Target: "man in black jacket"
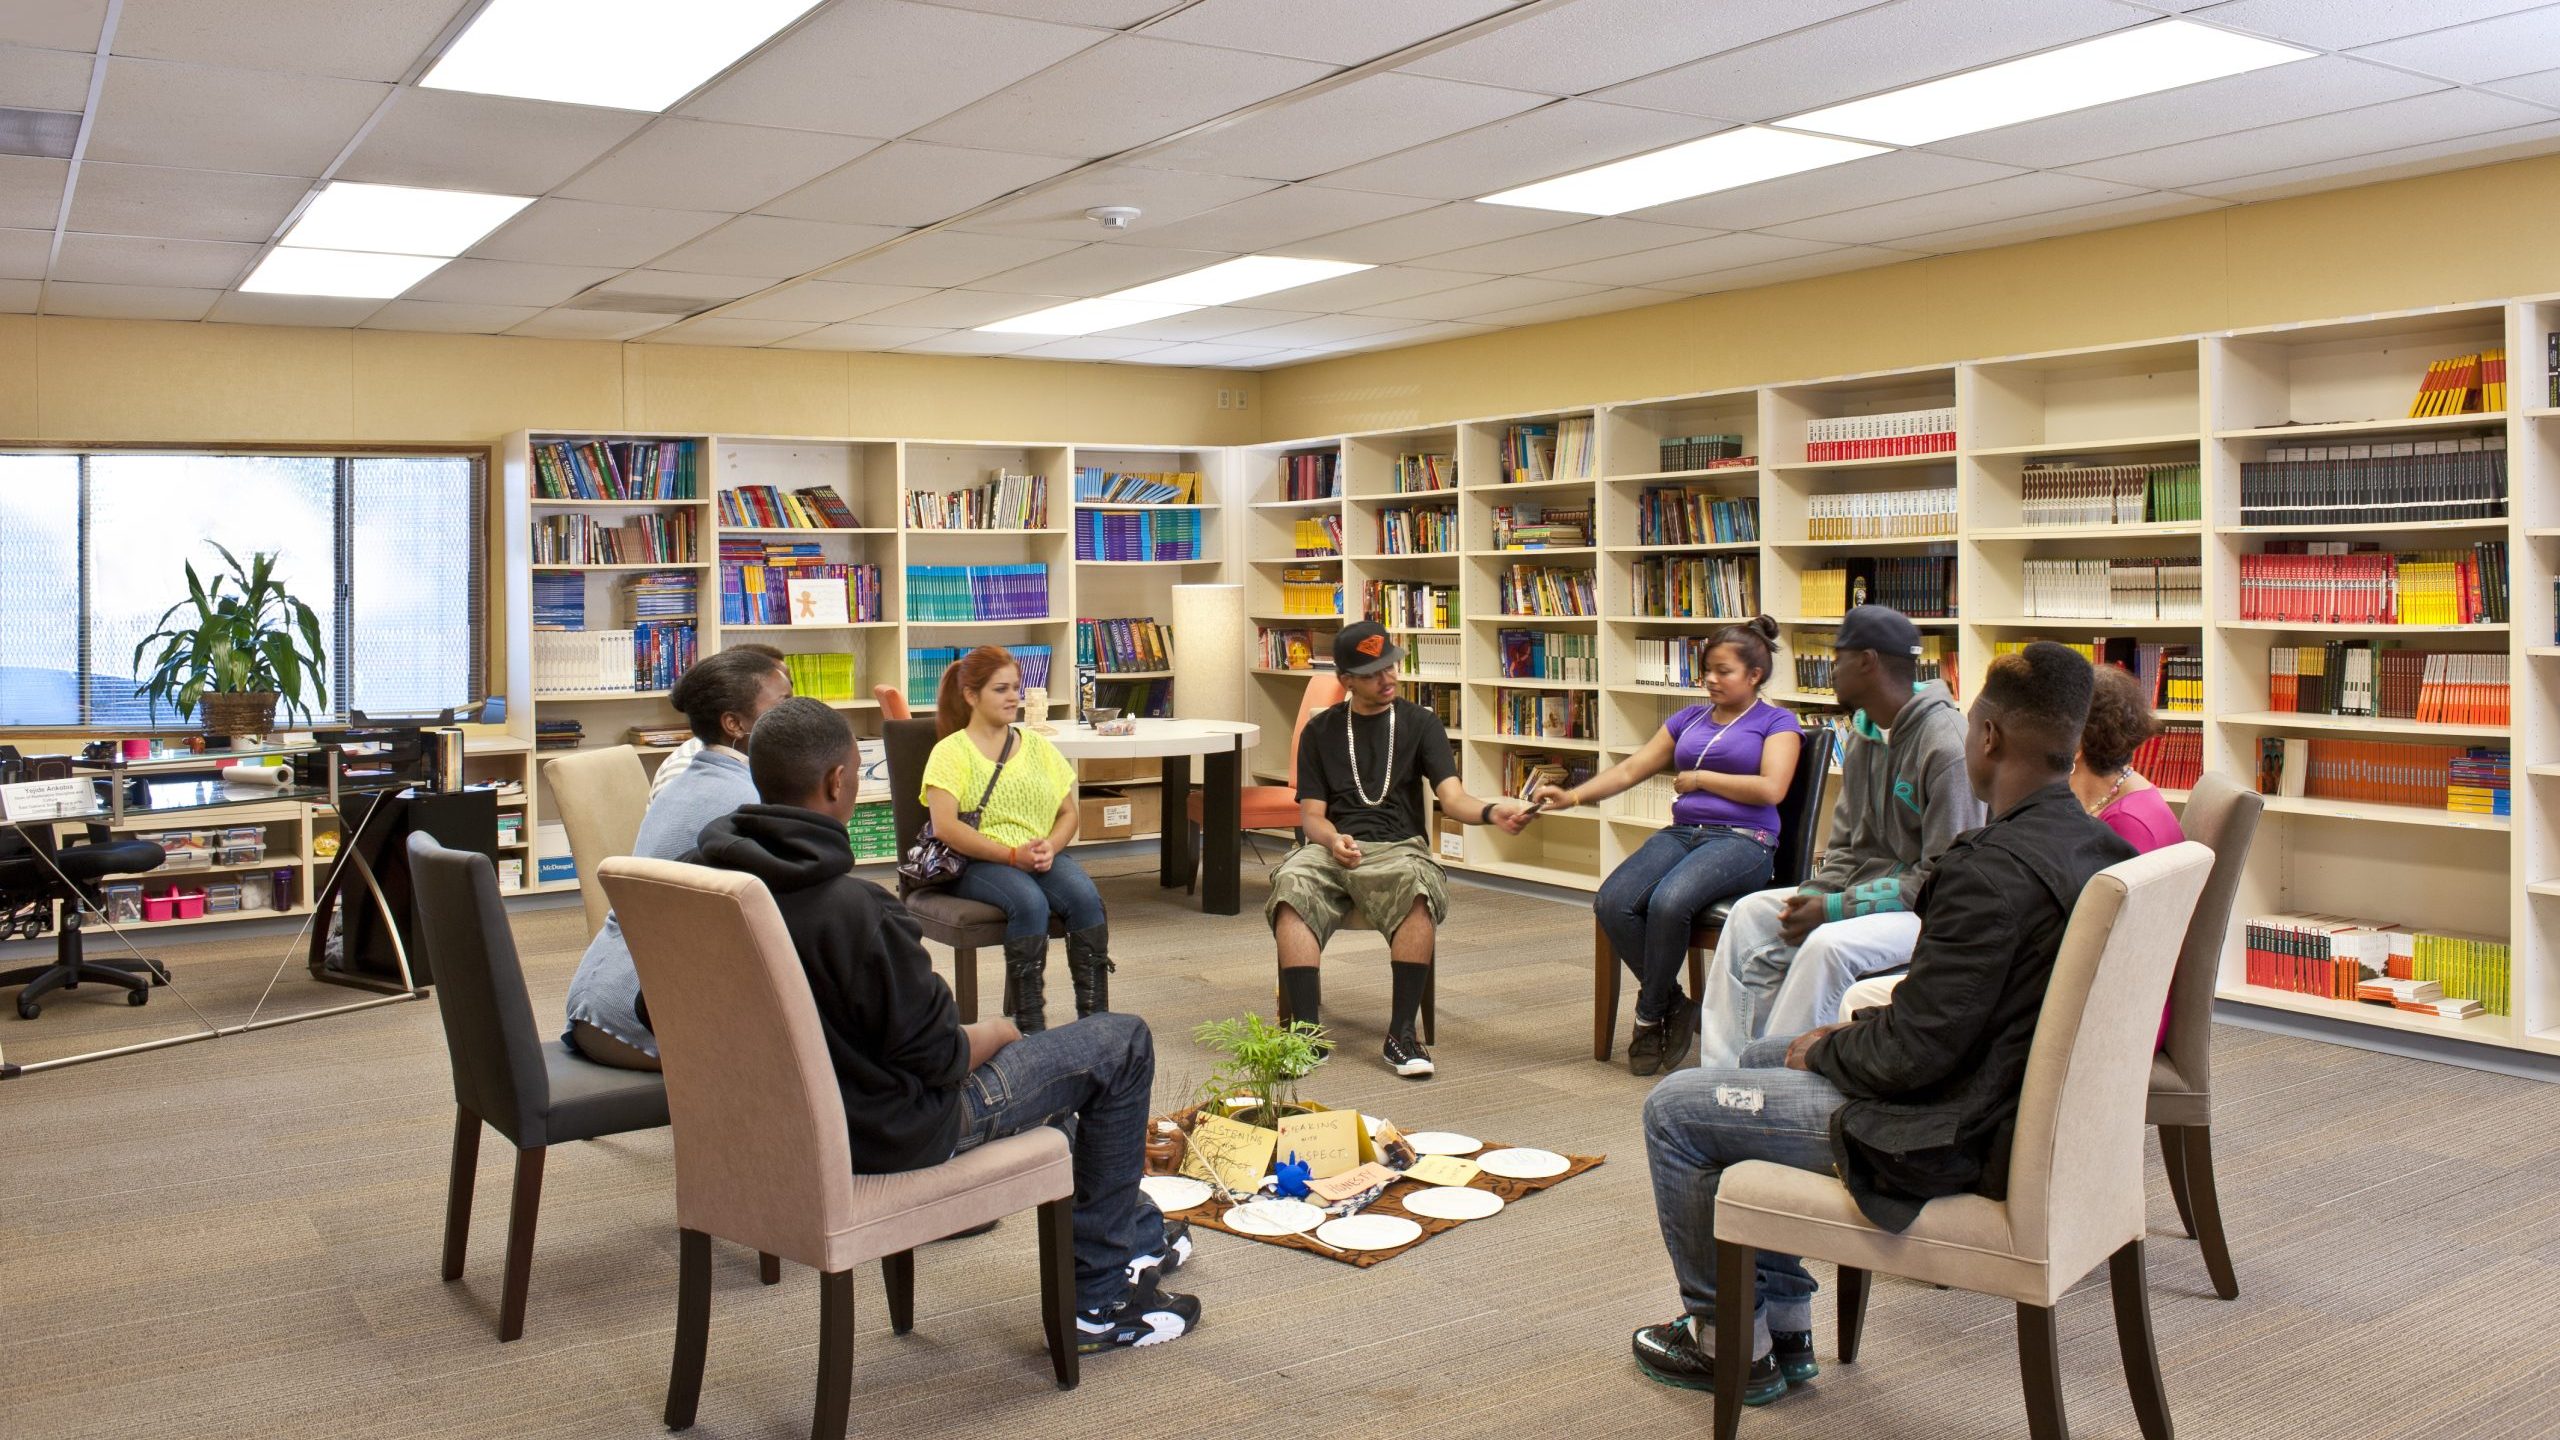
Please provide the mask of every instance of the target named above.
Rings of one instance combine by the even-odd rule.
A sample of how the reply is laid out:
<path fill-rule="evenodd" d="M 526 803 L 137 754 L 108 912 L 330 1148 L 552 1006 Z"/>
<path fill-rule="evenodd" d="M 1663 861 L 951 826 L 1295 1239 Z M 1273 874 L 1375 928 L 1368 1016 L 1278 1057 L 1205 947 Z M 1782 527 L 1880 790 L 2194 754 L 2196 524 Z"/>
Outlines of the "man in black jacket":
<path fill-rule="evenodd" d="M 1681 1071 L 1654 1088 L 1645 1115 L 1657 1215 L 1681 1290 L 1682 1316 L 1635 1332 L 1635 1359 L 1650 1377 L 1689 1389 L 1712 1389 L 1716 1291 L 1712 1209 L 1723 1169 L 1752 1158 L 1842 1175 L 1865 1216 L 1885 1229 L 1904 1230 L 1929 1198 L 1968 1192 L 2002 1199 L 2026 1063 L 2056 955 L 2081 889 L 2096 872 L 2135 855 L 2133 847 L 2083 811 L 2067 781 L 2094 684 L 2089 663 L 2067 647 L 2039 641 L 1992 663 L 1969 716 L 1964 755 L 1970 780 L 1994 819 L 1953 841 L 1918 898 L 1922 928 L 1908 975 L 1889 1005 L 1796 1037 L 1768 1037 L 1744 1051 L 1741 1068 Z M 1753 1356 L 1743 1401 L 1760 1405 L 1815 1376 L 1809 1305 L 1816 1286 L 1797 1256 L 1758 1254 Z"/>
<path fill-rule="evenodd" d="M 932 971 L 914 919 L 888 891 L 851 875 L 853 855 L 846 827 L 856 807 L 852 735 L 842 715 L 821 702 L 803 699 L 779 703 L 756 723 L 749 764 L 761 800 L 706 825 L 691 860 L 759 877 L 773 896 L 805 970 L 842 1097 L 856 1172 L 885 1173 L 928 1167 L 992 1140 L 1054 1123 L 1071 1134 L 1076 1185 L 1074 1219 L 1079 1345 L 1087 1352 L 1160 1343 L 1186 1334 L 1201 1319 L 1198 1300 L 1159 1287 L 1192 1253 L 1186 1225 L 1167 1222 L 1138 1187 L 1153 1078 L 1152 1040 L 1143 1020 L 1111 1011 L 1025 1038 L 1004 1018 L 961 1025 L 948 988 Z"/>

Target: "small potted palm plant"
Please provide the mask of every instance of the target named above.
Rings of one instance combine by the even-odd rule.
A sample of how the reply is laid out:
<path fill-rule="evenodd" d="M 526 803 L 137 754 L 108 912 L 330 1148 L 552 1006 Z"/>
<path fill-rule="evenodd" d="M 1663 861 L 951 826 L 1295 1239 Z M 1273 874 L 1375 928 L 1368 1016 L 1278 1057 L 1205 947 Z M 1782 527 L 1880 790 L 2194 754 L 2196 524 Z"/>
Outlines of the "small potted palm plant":
<path fill-rule="evenodd" d="M 1194 1030 L 1194 1040 L 1224 1058 L 1200 1090 L 1202 1108 L 1209 1113 L 1224 1113 L 1241 1123 L 1275 1129 L 1281 1118 L 1315 1108 L 1297 1102 L 1296 1085 L 1321 1065 L 1335 1043 L 1320 1026 L 1301 1022 L 1273 1023 L 1250 1011 L 1241 1017 L 1203 1023 Z"/>
<path fill-rule="evenodd" d="M 139 671 L 155 645 L 159 650 L 135 691 L 148 700 L 155 721 L 164 705 L 182 718 L 193 710 L 206 733 L 242 741 L 271 735 L 280 703 L 310 719 L 315 713 L 303 697 L 307 686 L 319 705 L 327 705 L 326 672 L 319 620 L 275 575 L 276 552 L 255 552 L 247 566 L 218 543 L 214 547 L 229 567 L 206 584 L 190 561 L 184 568 L 188 594 L 160 616 L 159 628 L 136 645 L 132 661 Z"/>

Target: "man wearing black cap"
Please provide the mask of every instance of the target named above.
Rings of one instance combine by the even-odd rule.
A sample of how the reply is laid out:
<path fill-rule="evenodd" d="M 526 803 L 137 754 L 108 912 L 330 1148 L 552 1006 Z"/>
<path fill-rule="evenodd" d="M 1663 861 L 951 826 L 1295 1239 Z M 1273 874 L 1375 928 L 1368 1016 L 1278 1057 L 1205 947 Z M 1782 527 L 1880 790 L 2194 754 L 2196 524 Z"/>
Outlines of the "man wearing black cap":
<path fill-rule="evenodd" d="M 1296 771 L 1305 842 L 1274 871 L 1266 915 L 1278 942 L 1284 1013 L 1297 1021 L 1318 1022 L 1322 947 L 1355 906 L 1390 944 L 1394 997 L 1384 1059 L 1400 1075 L 1418 1079 L 1433 1074 L 1433 1063 L 1415 1034 L 1415 1022 L 1447 905 L 1445 878 L 1428 845 L 1418 779 L 1431 787 L 1443 813 L 1466 823 L 1493 823 L 1516 835 L 1537 812 L 1527 802 L 1478 800 L 1461 785 L 1446 731 L 1433 712 L 1397 697 L 1396 665 L 1403 652 L 1376 621 L 1345 625 L 1333 643 L 1335 667 L 1349 698 L 1310 717 L 1302 732 Z"/>

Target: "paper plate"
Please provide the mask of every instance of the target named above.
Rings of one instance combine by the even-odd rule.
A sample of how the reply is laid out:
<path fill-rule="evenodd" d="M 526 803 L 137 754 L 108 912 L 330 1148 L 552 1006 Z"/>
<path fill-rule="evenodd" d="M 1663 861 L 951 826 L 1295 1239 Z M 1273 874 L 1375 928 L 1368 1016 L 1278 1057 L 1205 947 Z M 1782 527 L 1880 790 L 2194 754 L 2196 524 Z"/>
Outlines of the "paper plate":
<path fill-rule="evenodd" d="M 1455 1221 L 1473 1220 L 1492 1216 L 1504 1207 L 1504 1200 L 1492 1191 L 1460 1186 L 1434 1186 L 1415 1191 L 1401 1197 L 1400 1203 L 1408 1212 L 1430 1218 Z"/>
<path fill-rule="evenodd" d="M 1530 1148 L 1514 1148 L 1487 1152 L 1475 1157 L 1482 1171 L 1501 1177 L 1523 1180 L 1540 1179 L 1560 1175 L 1570 1168 L 1570 1162 L 1562 1155 L 1549 1151 Z"/>
<path fill-rule="evenodd" d="M 1400 1217 L 1365 1213 L 1329 1221 L 1317 1229 L 1315 1238 L 1345 1250 L 1388 1250 L 1411 1243 L 1421 1236 L 1421 1227 L 1414 1221 Z"/>
<path fill-rule="evenodd" d="M 1417 1155 L 1443 1154 L 1457 1156 L 1470 1155 L 1483 1148 L 1483 1143 L 1474 1137 L 1454 1132 L 1425 1131 L 1406 1135 L 1406 1139 L 1413 1147 Z"/>
<path fill-rule="evenodd" d="M 1203 1181 L 1188 1176 L 1148 1176 L 1141 1179 L 1141 1189 L 1164 1213 L 1173 1213 L 1191 1209 L 1205 1202 L 1212 1193 L 1211 1187 Z"/>
<path fill-rule="evenodd" d="M 1315 1228 L 1324 1221 L 1324 1212 L 1316 1206 L 1293 1199 L 1263 1199 L 1249 1202 L 1231 1209 L 1222 1217 L 1225 1227 L 1243 1234 L 1274 1236 L 1301 1233 Z"/>

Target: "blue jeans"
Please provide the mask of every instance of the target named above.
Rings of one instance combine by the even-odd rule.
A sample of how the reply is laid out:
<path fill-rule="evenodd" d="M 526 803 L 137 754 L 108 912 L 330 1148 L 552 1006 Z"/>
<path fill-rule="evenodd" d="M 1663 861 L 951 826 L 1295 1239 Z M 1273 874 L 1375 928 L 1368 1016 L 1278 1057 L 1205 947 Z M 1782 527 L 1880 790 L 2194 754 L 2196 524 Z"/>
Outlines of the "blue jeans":
<path fill-rule="evenodd" d="M 962 1086 L 962 1129 L 955 1153 L 1048 1124 L 1069 1135 L 1075 1181 L 1073 1228 L 1079 1308 L 1092 1309 L 1115 1302 L 1127 1289 L 1126 1265 L 1135 1257 L 1159 1253 L 1164 1244 L 1164 1216 L 1139 1188 L 1155 1070 L 1151 1032 L 1140 1018 L 1122 1013 L 1100 1013 L 1014 1041 L 972 1072 Z"/>
<path fill-rule="evenodd" d="M 1674 1073 L 1652 1088 L 1643 1116 L 1658 1222 L 1674 1269 L 1684 1310 L 1711 1334 L 1717 1308 L 1714 1205 L 1722 1170 L 1745 1160 L 1765 1160 L 1821 1174 L 1833 1171 L 1830 1119 L 1845 1097 L 1820 1074 L 1783 1068 L 1788 1036 L 1755 1041 L 1743 1052 L 1741 1069 L 1698 1068 Z M 1762 1251 L 1756 1256 L 1754 1359 L 1770 1353 L 1772 1331 L 1810 1331 L 1815 1282 L 1798 1257 Z"/>
<path fill-rule="evenodd" d="M 999 862 L 972 860 L 964 869 L 959 880 L 948 887 L 949 893 L 1005 910 L 1008 940 L 1047 935 L 1052 913 L 1062 916 L 1069 934 L 1104 924 L 1106 912 L 1096 887 L 1074 859 L 1060 853 L 1047 872 L 1036 874 Z"/>
<path fill-rule="evenodd" d="M 1636 1020 L 1650 1024 L 1666 1020 L 1677 994 L 1693 923 L 1713 903 L 1767 886 L 1773 874 L 1773 849 L 1749 835 L 1725 826 L 1676 825 L 1652 834 L 1637 851 L 1605 877 L 1594 900 L 1595 914 L 1618 959 L 1639 977 Z"/>

